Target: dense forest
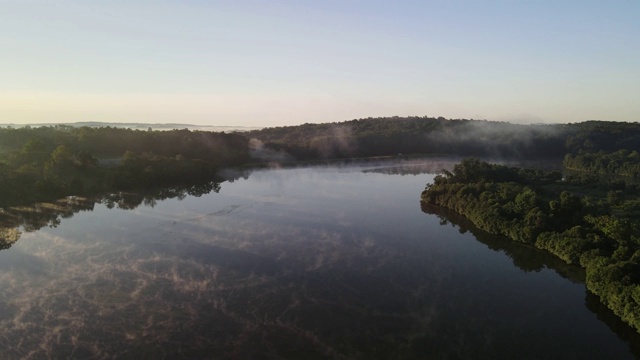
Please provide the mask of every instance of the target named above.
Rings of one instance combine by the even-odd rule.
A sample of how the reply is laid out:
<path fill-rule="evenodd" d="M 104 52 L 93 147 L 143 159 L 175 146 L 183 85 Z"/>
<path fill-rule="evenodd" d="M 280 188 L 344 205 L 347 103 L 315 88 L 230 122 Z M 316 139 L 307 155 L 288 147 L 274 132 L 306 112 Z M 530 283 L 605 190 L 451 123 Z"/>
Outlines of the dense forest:
<path fill-rule="evenodd" d="M 52 200 L 69 195 L 84 195 L 116 190 L 127 190 L 189 182 L 200 182 L 213 179 L 219 168 L 244 164 L 249 161 L 248 140 L 241 135 L 187 130 L 157 131 L 144 131 L 109 127 L 103 128 L 53 126 L 34 128 L 0 128 L 0 206 L 31 203 L 37 201 Z"/>
<path fill-rule="evenodd" d="M 640 191 L 637 185 L 608 179 L 596 179 L 586 183 L 582 177 L 563 178 L 559 172 L 545 172 L 538 170 L 530 170 L 491 164 L 474 159 L 466 159 L 454 167 L 452 172 L 445 171 L 434 178 L 433 184 L 428 184 L 421 198 L 423 203 L 448 208 L 466 217 L 478 227 L 492 234 L 500 235 L 550 252 L 570 264 L 578 264 L 586 269 L 586 284 L 588 289 L 599 297 L 602 302 L 624 321 L 640 332 Z"/>
<path fill-rule="evenodd" d="M 298 159 L 364 157 L 403 154 L 442 154 L 513 157 L 553 157 L 564 149 L 564 132 L 562 128 L 545 125 L 536 125 L 528 126 L 497 122 L 465 120 L 449 120 L 442 118 L 414 117 L 404 118 L 395 117 L 391 118 L 373 118 L 354 120 L 337 123 L 307 124 L 296 126 L 270 128 L 248 132 L 248 135 L 259 140 L 271 149 L 283 151 Z"/>
<path fill-rule="evenodd" d="M 546 159 L 558 164 L 563 157 L 565 167 L 584 173 L 580 176 L 585 182 L 596 173 L 603 175 L 623 175 L 631 179 L 637 178 L 640 170 L 640 125 L 636 123 L 590 121 L 576 124 L 536 125 L 519 125 L 502 122 L 422 117 L 391 117 L 358 119 L 336 123 L 308 124 L 232 133 L 183 130 L 158 131 L 109 127 L 55 125 L 38 127 L 0 128 L 0 207 L 55 199 L 69 195 L 82 195 L 174 184 L 186 181 L 212 180 L 221 169 L 240 165 L 272 162 L 418 154 L 438 154 L 492 158 L 530 159 Z"/>
<path fill-rule="evenodd" d="M 640 124 L 634 123 L 594 121 L 572 124 L 553 124 L 523 125 L 492 121 L 419 117 L 360 118 L 344 122 L 267 128 L 243 133 L 248 137 L 259 140 L 260 149 L 272 155 L 279 155 L 283 159 L 307 160 L 312 159 L 362 157 L 408 154 L 438 154 L 517 159 L 561 159 L 568 153 L 574 154 L 603 151 L 610 152 L 621 149 L 640 150 Z"/>
<path fill-rule="evenodd" d="M 640 124 L 593 121 L 574 124 L 540 125 L 520 125 L 501 122 L 420 117 L 361 118 L 338 123 L 310 124 L 231 133 L 183 130 L 157 131 L 108 127 L 76 127 L 65 125 L 13 128 L 0 128 L 0 207 L 60 198 L 69 195 L 83 195 L 115 190 L 125 190 L 190 181 L 211 180 L 221 168 L 265 162 L 421 154 L 440 154 L 491 158 L 532 159 L 551 159 L 558 162 L 564 157 L 565 166 L 585 174 L 620 175 L 636 179 L 640 170 Z"/>
<path fill-rule="evenodd" d="M 640 179 L 640 154 L 635 150 L 631 151 L 624 149 L 609 153 L 604 151 L 600 151 L 595 153 L 591 152 L 587 152 L 576 154 L 566 154 L 563 164 L 565 168 L 585 172 L 604 175 L 623 176 L 632 179 Z"/>

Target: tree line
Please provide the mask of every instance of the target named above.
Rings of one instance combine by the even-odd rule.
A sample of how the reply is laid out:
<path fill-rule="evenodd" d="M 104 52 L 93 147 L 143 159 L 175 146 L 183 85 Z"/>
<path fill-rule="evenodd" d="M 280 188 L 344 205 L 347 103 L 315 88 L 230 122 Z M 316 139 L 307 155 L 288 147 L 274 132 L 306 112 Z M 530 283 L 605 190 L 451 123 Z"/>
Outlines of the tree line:
<path fill-rule="evenodd" d="M 600 182 L 587 186 L 563 179 L 559 172 L 549 172 L 522 169 L 487 163 L 474 159 L 466 159 L 454 167 L 452 172 L 445 171 L 434 178 L 433 184 L 428 184 L 421 196 L 422 203 L 448 208 L 466 217 L 482 230 L 548 251 L 570 264 L 576 264 L 586 269 L 586 287 L 598 296 L 602 302 L 624 321 L 640 332 L 640 206 L 638 186 L 631 184 L 622 191 L 612 187 L 612 183 Z"/>
<path fill-rule="evenodd" d="M 31 203 L 38 201 L 54 200 L 69 195 L 84 195 L 116 190 L 128 190 L 188 182 L 195 183 L 213 179 L 220 168 L 245 164 L 249 161 L 248 139 L 238 134 L 231 134 L 184 130 L 162 131 L 144 131 L 109 127 L 103 128 L 53 126 L 34 128 L 0 128 L 0 206 Z"/>
<path fill-rule="evenodd" d="M 271 149 L 286 152 L 298 160 L 381 156 L 403 154 L 439 154 L 514 157 L 541 158 L 557 156 L 564 149 L 564 137 L 560 134 L 564 130 L 547 125 L 521 125 L 499 122 L 460 119 L 448 120 L 444 118 L 416 117 L 392 117 L 357 119 L 338 123 L 306 124 L 295 126 L 275 127 L 247 132 L 248 136 L 258 139 Z"/>
<path fill-rule="evenodd" d="M 614 152 L 607 152 L 603 151 L 593 152 L 584 152 L 576 154 L 566 154 L 563 164 L 565 168 L 575 170 L 597 174 L 605 175 L 622 176 L 634 179 L 640 179 L 640 154 L 635 150 L 631 151 L 626 149 L 622 149 Z"/>
<path fill-rule="evenodd" d="M 210 179 L 220 168 L 267 161 L 307 160 L 418 154 L 436 154 L 527 159 L 560 159 L 570 153 L 565 159 L 566 166 L 590 172 L 600 171 L 637 177 L 638 171 L 637 159 L 640 148 L 640 128 L 639 124 L 595 121 L 573 124 L 545 125 L 523 125 L 481 120 L 435 118 L 424 116 L 355 119 L 343 122 L 267 128 L 243 133 L 222 133 L 190 130 L 146 131 L 112 127 L 74 127 L 65 125 L 13 128 L 0 128 L 0 206 L 54 199 L 68 195 L 76 195 L 170 184 L 181 181 Z M 613 151 L 621 148 L 628 149 L 623 153 Z"/>
<path fill-rule="evenodd" d="M 450 120 L 440 117 L 404 117 L 364 118 L 341 122 L 265 128 L 244 133 L 249 137 L 257 139 L 267 148 L 274 151 L 288 154 L 296 160 L 381 156 L 403 154 L 438 154 L 519 159 L 561 159 L 568 153 L 576 154 L 602 151 L 609 152 L 625 149 L 640 151 L 640 123 L 593 121 L 571 124 L 540 124 L 526 125 L 495 121 L 456 119 Z"/>

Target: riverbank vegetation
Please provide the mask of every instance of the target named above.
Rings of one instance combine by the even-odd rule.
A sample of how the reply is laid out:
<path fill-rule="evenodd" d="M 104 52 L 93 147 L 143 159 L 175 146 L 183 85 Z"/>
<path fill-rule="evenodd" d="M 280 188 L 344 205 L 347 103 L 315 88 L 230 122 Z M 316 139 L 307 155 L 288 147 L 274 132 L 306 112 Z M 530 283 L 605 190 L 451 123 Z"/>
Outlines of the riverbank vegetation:
<path fill-rule="evenodd" d="M 539 125 L 520 125 L 500 122 L 465 120 L 448 120 L 444 118 L 416 117 L 391 117 L 358 119 L 336 123 L 312 124 L 269 128 L 247 132 L 248 136 L 260 140 L 267 148 L 286 153 L 297 160 L 331 158 L 367 157 L 403 154 L 426 154 L 471 155 L 491 157 L 536 158 L 548 158 L 564 152 L 566 132 L 563 126 Z"/>
<path fill-rule="evenodd" d="M 640 124 L 592 121 L 577 124 L 521 125 L 494 121 L 434 118 L 424 116 L 356 119 L 337 123 L 307 124 L 234 133 L 181 130 L 158 131 L 109 127 L 74 127 L 65 125 L 13 128 L 0 128 L 0 207 L 55 199 L 69 195 L 82 195 L 171 184 L 183 181 L 211 179 L 223 167 L 260 163 L 316 160 L 418 154 L 432 154 L 529 160 L 544 159 L 559 163 L 566 153 L 574 154 L 564 159 L 567 166 L 588 171 L 606 161 L 608 173 L 638 177 L 638 154 L 632 150 L 640 148 Z M 600 151 L 611 152 L 621 148 L 632 149 L 626 154 L 601 155 Z M 617 166 L 624 157 L 626 167 Z M 630 159 L 636 159 L 635 165 L 628 165 Z"/>
<path fill-rule="evenodd" d="M 448 208 L 466 217 L 480 229 L 546 250 L 570 264 L 576 264 L 586 269 L 586 287 L 599 297 L 602 302 L 624 321 L 640 332 L 640 193 L 638 185 L 609 179 L 596 178 L 586 182 L 583 177 L 565 178 L 558 172 L 545 172 L 538 170 L 529 170 L 492 164 L 473 159 L 467 159 L 456 165 L 451 172 L 446 171 L 434 178 L 433 184 L 428 184 L 421 197 L 423 203 Z"/>
<path fill-rule="evenodd" d="M 103 128 L 53 126 L 36 128 L 26 127 L 17 129 L 9 128 L 0 129 L 0 206 L 5 206 L 51 200 L 70 195 L 82 195 L 121 190 L 129 190 L 189 182 L 197 183 L 213 179 L 219 168 L 244 164 L 249 160 L 248 139 L 242 135 L 184 130 L 160 131 L 145 131 L 107 127 Z"/>
<path fill-rule="evenodd" d="M 612 152 L 621 149 L 640 149 L 640 123 L 593 121 L 571 124 L 537 124 L 527 125 L 493 121 L 460 119 L 450 120 L 440 117 L 411 117 L 362 118 L 342 122 L 266 128 L 243 133 L 248 137 L 259 140 L 263 149 L 296 160 L 381 156 L 403 154 L 435 154 L 528 160 L 537 159 L 561 159 L 568 153 L 576 154 L 601 151 Z"/>
<path fill-rule="evenodd" d="M 621 176 L 635 180 L 640 179 L 640 154 L 635 150 L 631 151 L 624 149 L 609 153 L 604 151 L 594 152 L 586 152 L 574 155 L 569 153 L 565 156 L 563 164 L 565 168 L 581 172 L 592 173 L 603 175 Z"/>

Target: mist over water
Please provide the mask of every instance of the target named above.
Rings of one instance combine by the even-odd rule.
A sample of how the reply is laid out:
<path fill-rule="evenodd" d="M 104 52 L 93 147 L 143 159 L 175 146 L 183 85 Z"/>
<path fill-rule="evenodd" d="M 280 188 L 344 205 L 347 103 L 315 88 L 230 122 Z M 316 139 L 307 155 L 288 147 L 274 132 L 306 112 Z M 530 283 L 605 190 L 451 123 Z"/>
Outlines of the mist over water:
<path fill-rule="evenodd" d="M 606 310 L 585 306 L 586 294 L 579 269 L 567 266 L 538 251 L 483 234 L 459 218 L 420 207 L 419 194 L 437 170 L 454 165 L 447 158 L 399 162 L 351 163 L 334 166 L 259 170 L 222 185 L 219 193 L 159 201 L 128 210 L 107 207 L 104 203 L 60 221 L 58 226 L 25 233 L 8 249 L 0 251 L 0 348 L 3 358 L 159 358 L 274 359 L 278 358 L 409 359 L 484 359 L 507 358 L 542 359 L 636 359 L 639 339 L 605 322 Z"/>

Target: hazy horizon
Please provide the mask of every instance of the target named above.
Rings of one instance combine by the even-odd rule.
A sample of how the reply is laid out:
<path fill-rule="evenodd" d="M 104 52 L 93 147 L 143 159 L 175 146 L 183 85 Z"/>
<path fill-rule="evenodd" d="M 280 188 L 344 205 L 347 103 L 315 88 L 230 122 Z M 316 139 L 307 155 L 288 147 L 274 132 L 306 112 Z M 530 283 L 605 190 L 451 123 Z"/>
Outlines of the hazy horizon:
<path fill-rule="evenodd" d="M 553 1 L 519 2 L 497 1 L 322 1 L 157 2 L 147 1 L 80 2 L 72 0 L 3 0 L 0 16 L 0 42 L 5 53 L 0 58 L 0 124 L 38 124 L 86 122 L 181 124 L 205 126 L 265 127 L 341 121 L 368 117 L 413 116 L 478 119 L 519 123 L 565 123 L 598 120 L 634 122 L 640 120 L 640 49 L 636 41 L 640 37 L 639 2 Z"/>
<path fill-rule="evenodd" d="M 150 128 L 153 130 L 177 130 L 184 129 L 204 131 L 248 131 L 283 126 L 301 126 L 308 123 L 290 124 L 278 124 L 259 126 L 237 125 L 220 125 L 196 124 L 185 122 L 180 123 L 136 122 L 112 121 L 113 122 L 101 121 L 88 121 L 66 122 L 62 121 L 60 122 L 26 123 L 16 123 L 0 122 L 0 128 L 7 127 L 19 128 L 28 126 L 35 127 L 57 126 L 57 125 L 77 127 L 105 127 L 109 126 L 142 130 L 146 130 Z M 486 121 L 496 123 L 507 123 L 519 125 L 556 125 L 573 124 L 592 121 L 601 121 L 605 122 L 610 120 L 594 119 L 589 119 L 581 121 L 548 123 L 540 122 L 533 122 L 527 123 L 486 119 L 476 119 L 444 118 L 447 120 L 466 120 L 477 121 L 481 124 Z M 367 120 L 367 118 L 360 118 L 337 121 L 316 122 L 311 124 L 336 124 L 347 123 L 353 120 Z M 406 119 L 419 116 L 409 116 L 405 117 L 395 116 L 390 116 L 386 118 L 393 118 Z M 428 118 L 439 118 L 434 116 Z M 626 122 L 624 121 L 613 121 L 616 122 Z M 369 117 L 374 119 L 377 117 Z"/>

